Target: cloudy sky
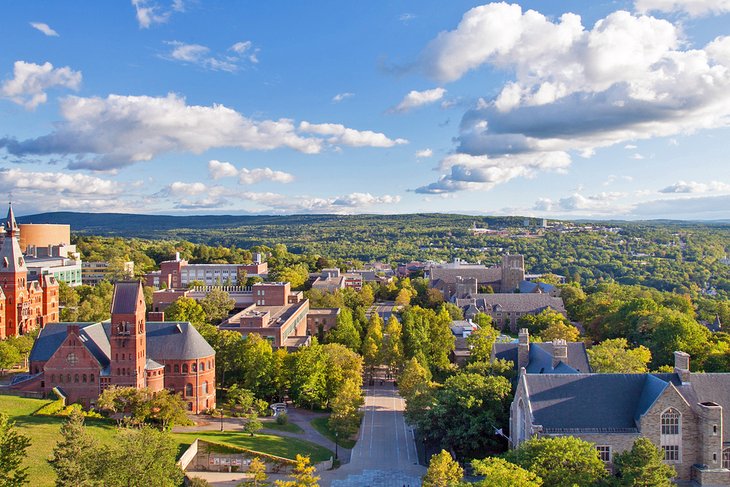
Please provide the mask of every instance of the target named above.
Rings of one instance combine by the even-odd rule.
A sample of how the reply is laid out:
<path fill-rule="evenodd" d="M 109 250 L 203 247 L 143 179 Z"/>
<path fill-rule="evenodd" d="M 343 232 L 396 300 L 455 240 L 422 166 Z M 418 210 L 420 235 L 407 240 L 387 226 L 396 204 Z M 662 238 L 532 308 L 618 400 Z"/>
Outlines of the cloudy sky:
<path fill-rule="evenodd" d="M 730 0 L 539 1 L 515 3 L 427 0 L 368 2 L 234 2 L 210 0 L 122 0 L 114 2 L 9 2 L 1 6 L 0 29 L 0 191 L 12 199 L 20 214 L 58 210 L 193 214 L 218 213 L 372 213 L 445 212 L 528 215 L 567 218 L 640 218 L 717 219 L 730 217 Z"/>

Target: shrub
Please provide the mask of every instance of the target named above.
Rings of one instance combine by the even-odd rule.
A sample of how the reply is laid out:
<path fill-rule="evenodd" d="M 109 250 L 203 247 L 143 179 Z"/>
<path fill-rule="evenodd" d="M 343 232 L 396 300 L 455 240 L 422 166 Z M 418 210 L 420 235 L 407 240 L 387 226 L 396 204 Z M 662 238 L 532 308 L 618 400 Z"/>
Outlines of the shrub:
<path fill-rule="evenodd" d="M 280 413 L 276 418 L 276 423 L 279 425 L 284 425 L 288 424 L 288 415 L 285 413 Z"/>

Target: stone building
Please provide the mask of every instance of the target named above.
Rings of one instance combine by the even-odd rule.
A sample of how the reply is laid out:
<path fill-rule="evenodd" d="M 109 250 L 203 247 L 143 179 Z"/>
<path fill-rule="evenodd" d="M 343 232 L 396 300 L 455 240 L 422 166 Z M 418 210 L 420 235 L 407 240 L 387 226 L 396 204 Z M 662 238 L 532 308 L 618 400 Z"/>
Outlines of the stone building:
<path fill-rule="evenodd" d="M 518 330 L 518 318 L 527 314 L 537 314 L 549 308 L 567 317 L 567 313 L 562 298 L 540 293 L 523 294 L 519 293 L 499 293 L 495 294 L 474 294 L 462 299 L 456 299 L 455 304 L 462 309 L 466 319 L 473 319 L 477 313 L 485 313 L 491 317 L 496 328 L 501 330 L 508 329 L 514 332 Z"/>
<path fill-rule="evenodd" d="M 51 275 L 41 276 L 35 281 L 29 281 L 28 276 L 28 269 L 18 242 L 20 231 L 15 219 L 11 205 L 8 211 L 6 220 L 3 224 L 4 235 L 0 245 L 0 286 L 3 311 L 0 315 L 0 339 L 21 335 L 42 327 L 48 323 L 58 321 L 59 317 L 58 281 Z"/>
<path fill-rule="evenodd" d="M 677 480 L 708 486 L 730 486 L 730 433 L 723 426 L 730 413 L 730 373 L 690 373 L 688 354 L 676 351 L 674 373 L 626 374 L 531 374 L 522 369 L 510 413 L 510 442 L 513 449 L 532 436 L 575 436 L 595 444 L 602 459 L 611 469 L 615 454 L 630 449 L 635 439 L 641 436 L 648 438 L 664 452 L 665 462 L 674 466 L 677 471 Z"/>
<path fill-rule="evenodd" d="M 187 289 L 191 283 L 200 282 L 207 286 L 221 285 L 232 286 L 242 285 L 245 278 L 254 276 L 263 277 L 268 276 L 268 263 L 261 260 L 260 254 L 256 254 L 256 261 L 250 264 L 212 264 L 190 263 L 180 257 L 179 252 L 173 260 L 160 262 L 160 270 L 151 272 L 144 276 L 145 284 L 150 287 L 176 289 Z"/>
<path fill-rule="evenodd" d="M 181 394 L 189 410 L 195 413 L 214 408 L 216 403 L 215 380 L 215 351 L 189 322 L 151 322 L 146 320 L 144 298 L 141 282 L 118 282 L 115 287 L 112 301 L 111 320 L 97 323 L 52 323 L 43 328 L 29 356 L 30 374 L 11 385 L 16 389 L 47 393 L 57 386 L 71 403 L 78 402 L 92 407 L 103 390 L 111 385 L 150 389 L 154 392 L 166 389 Z"/>

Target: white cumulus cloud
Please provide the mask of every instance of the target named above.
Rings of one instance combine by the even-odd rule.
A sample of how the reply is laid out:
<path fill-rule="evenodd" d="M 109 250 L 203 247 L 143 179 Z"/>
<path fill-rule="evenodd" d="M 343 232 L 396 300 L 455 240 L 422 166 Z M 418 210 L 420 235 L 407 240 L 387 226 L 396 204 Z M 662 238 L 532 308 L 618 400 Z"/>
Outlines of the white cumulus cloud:
<path fill-rule="evenodd" d="M 231 163 L 214 160 L 209 160 L 208 165 L 209 173 L 212 179 L 218 179 L 237 176 L 240 184 L 255 184 L 264 181 L 270 181 L 280 183 L 291 183 L 294 179 L 294 175 L 283 171 L 275 170 L 268 168 L 252 168 L 254 169 L 243 168 L 239 169 Z"/>
<path fill-rule="evenodd" d="M 59 35 L 55 30 L 51 28 L 48 24 L 40 22 L 30 22 L 30 25 L 35 29 L 39 31 L 45 35 L 51 37 L 58 37 Z"/>
<path fill-rule="evenodd" d="M 443 98 L 446 90 L 440 87 L 423 91 L 418 91 L 414 90 L 409 92 L 399 104 L 392 108 L 392 112 L 406 112 L 414 108 L 429 104 L 434 103 Z"/>
<path fill-rule="evenodd" d="M 355 147 L 361 147 L 365 146 L 387 148 L 408 143 L 404 138 L 392 139 L 381 133 L 370 131 L 362 131 L 348 128 L 340 124 L 325 123 L 321 124 L 314 124 L 304 121 L 298 126 L 301 132 L 326 136 L 329 143 L 335 145 L 343 145 Z"/>
<path fill-rule="evenodd" d="M 354 97 L 354 93 L 348 92 L 342 92 L 344 93 L 339 93 L 335 95 L 332 99 L 333 104 L 334 103 L 338 103 L 343 101 L 348 98 Z"/>
<path fill-rule="evenodd" d="M 0 138 L 0 147 L 11 154 L 22 157 L 53 154 L 74 155 L 74 160 L 67 166 L 72 169 L 112 170 L 138 162 L 151 160 L 161 154 L 175 152 L 190 152 L 198 154 L 213 148 L 232 147 L 247 150 L 270 150 L 285 147 L 309 154 L 319 153 L 325 144 L 356 146 L 387 147 L 406 142 L 402 139 L 393 140 L 381 133 L 353 130 L 338 124 L 311 124 L 303 121 L 298 128 L 291 119 L 265 120 L 253 120 L 224 105 L 203 106 L 187 104 L 184 98 L 174 94 L 163 97 L 110 95 L 105 98 L 96 97 L 86 98 L 71 96 L 64 98 L 59 105 L 63 121 L 56 124 L 56 130 L 47 135 L 21 141 L 11 138 Z"/>
<path fill-rule="evenodd" d="M 59 193 L 70 195 L 115 195 L 121 191 L 120 185 L 114 181 L 77 173 L 24 171 L 20 169 L 0 169 L 0 189 L 6 193 L 19 190 L 30 190 L 38 194 Z"/>
<path fill-rule="evenodd" d="M 427 149 L 420 150 L 415 153 L 416 158 L 428 158 L 433 156 L 433 150 L 429 148 L 425 148 Z"/>
<path fill-rule="evenodd" d="M 73 70 L 69 67 L 54 68 L 52 64 L 48 62 L 41 65 L 18 60 L 14 63 L 13 78 L 6 80 L 0 87 L 0 95 L 9 99 L 16 103 L 24 106 L 28 109 L 33 109 L 48 100 L 46 90 L 57 87 L 62 87 L 77 90 L 81 84 L 82 76 L 81 72 Z"/>
<path fill-rule="evenodd" d="M 730 12 L 730 0 L 636 0 L 635 5 L 636 10 L 641 13 L 656 12 L 670 13 L 675 12 L 680 12 L 688 15 L 691 17 L 700 17 L 710 15 L 718 15 Z"/>
<path fill-rule="evenodd" d="M 257 55 L 260 50 L 252 47 L 252 43 L 249 41 L 235 43 L 224 53 L 213 53 L 209 47 L 203 45 L 186 43 L 178 41 L 165 41 L 171 47 L 170 51 L 161 57 L 165 59 L 176 61 L 186 64 L 192 64 L 213 71 L 219 71 L 234 72 L 240 69 L 244 62 L 258 63 Z"/>
<path fill-rule="evenodd" d="M 721 192 L 725 192 L 730 191 L 730 184 L 725 183 L 718 181 L 712 181 L 708 183 L 704 183 L 692 181 L 685 181 L 681 180 L 676 183 L 659 190 L 660 193 L 667 193 L 671 194 L 676 193 L 698 193 Z"/>

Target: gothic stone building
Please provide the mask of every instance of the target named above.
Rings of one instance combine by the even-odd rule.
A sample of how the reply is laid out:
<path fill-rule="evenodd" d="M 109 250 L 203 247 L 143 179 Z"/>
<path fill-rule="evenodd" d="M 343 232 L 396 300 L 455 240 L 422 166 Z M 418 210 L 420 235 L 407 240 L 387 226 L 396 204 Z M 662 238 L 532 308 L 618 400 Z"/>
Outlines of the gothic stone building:
<path fill-rule="evenodd" d="M 665 461 L 676 468 L 678 481 L 694 481 L 695 485 L 730 486 L 730 433 L 723 428 L 730 411 L 730 373 L 689 373 L 689 354 L 675 351 L 675 373 L 652 374 L 530 374 L 522 369 L 510 413 L 511 447 L 517 447 L 531 436 L 575 436 L 595 444 L 602 458 L 611 469 L 614 455 L 631 448 L 634 440 L 640 436 L 647 437 L 664 452 Z"/>
<path fill-rule="evenodd" d="M 10 206 L 6 220 L 3 224 L 3 237 L 0 243 L 0 339 L 17 336 L 44 327 L 47 323 L 59 321 L 58 283 L 53 276 L 43 276 L 37 281 L 28 282 L 28 270 L 18 241 L 20 232 L 13 213 L 12 206 Z"/>
<path fill-rule="evenodd" d="M 43 328 L 30 354 L 30 375 L 12 386 L 17 389 L 47 393 L 57 387 L 67 398 L 68 402 L 79 402 L 87 406 L 94 405 L 100 393 L 111 385 L 150 389 L 154 392 L 165 388 L 182 395 L 188 409 L 196 414 L 216 406 L 215 379 L 215 351 L 189 322 L 150 322 L 146 320 L 143 290 L 141 282 L 120 282 L 115 285 L 111 310 L 111 320 L 98 323 L 52 323 Z"/>

